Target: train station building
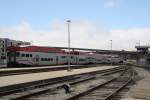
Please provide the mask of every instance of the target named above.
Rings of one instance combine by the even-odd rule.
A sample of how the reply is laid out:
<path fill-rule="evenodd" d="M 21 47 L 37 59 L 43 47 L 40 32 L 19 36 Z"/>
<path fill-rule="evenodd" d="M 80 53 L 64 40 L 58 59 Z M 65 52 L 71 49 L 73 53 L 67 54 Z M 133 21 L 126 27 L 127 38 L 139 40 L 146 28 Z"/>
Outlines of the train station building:
<path fill-rule="evenodd" d="M 7 62 L 6 60 L 7 58 L 7 50 L 6 52 L 7 48 L 7 47 L 11 46 L 15 46 L 26 45 L 30 45 L 30 42 L 20 41 L 14 40 L 7 38 L 0 38 L 0 66 L 5 66 Z"/>

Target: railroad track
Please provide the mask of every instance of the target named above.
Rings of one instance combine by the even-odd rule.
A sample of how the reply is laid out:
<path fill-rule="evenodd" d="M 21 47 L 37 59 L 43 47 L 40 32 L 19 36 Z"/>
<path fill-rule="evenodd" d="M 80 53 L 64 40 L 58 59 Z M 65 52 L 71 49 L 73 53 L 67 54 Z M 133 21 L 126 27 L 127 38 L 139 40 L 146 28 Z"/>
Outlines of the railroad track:
<path fill-rule="evenodd" d="M 119 69 L 108 70 L 98 73 L 99 72 L 95 73 L 90 73 L 85 75 L 81 75 L 68 78 L 64 78 L 63 80 L 56 81 L 48 83 L 45 83 L 38 85 L 27 87 L 26 87 L 19 89 L 8 91 L 3 92 L 5 93 L 0 93 L 1 97 L 0 95 L 0 100 L 18 100 L 31 97 L 39 94 L 43 94 L 43 93 L 55 90 L 63 90 L 62 87 L 63 84 L 67 82 L 68 83 L 72 85 L 72 86 L 75 85 L 77 86 L 77 84 L 83 84 L 84 82 L 87 83 L 88 81 L 92 81 L 91 82 L 99 75 L 103 75 L 103 76 L 116 73 L 122 71 L 123 69 L 121 68 L 117 68 Z"/>
<path fill-rule="evenodd" d="M 40 95 L 39 95 L 32 96 L 26 99 L 30 100 L 39 100 L 37 99 L 42 100 L 65 100 L 72 95 L 76 93 L 76 91 L 81 91 L 91 86 L 91 87 L 95 85 L 95 84 L 99 84 L 104 82 L 105 80 L 100 78 L 96 78 L 95 76 L 95 78 L 80 82 L 76 83 L 72 83 L 70 84 L 73 89 L 71 89 L 71 93 L 66 94 L 64 89 L 63 88 L 59 88 L 52 90 Z M 112 77 L 109 77 L 110 80 Z"/>
<path fill-rule="evenodd" d="M 109 80 L 101 84 L 94 86 L 94 87 L 80 93 L 70 97 L 65 100 L 120 100 L 123 96 L 124 94 L 123 93 L 128 90 L 129 90 L 129 87 L 126 87 L 128 84 L 132 82 L 132 76 L 134 75 L 133 73 L 135 72 L 130 71 L 125 73 L 123 74 L 125 75 L 120 75 L 120 76 L 116 78 L 116 77 Z M 124 90 L 121 94 L 120 90 L 121 91 Z"/>

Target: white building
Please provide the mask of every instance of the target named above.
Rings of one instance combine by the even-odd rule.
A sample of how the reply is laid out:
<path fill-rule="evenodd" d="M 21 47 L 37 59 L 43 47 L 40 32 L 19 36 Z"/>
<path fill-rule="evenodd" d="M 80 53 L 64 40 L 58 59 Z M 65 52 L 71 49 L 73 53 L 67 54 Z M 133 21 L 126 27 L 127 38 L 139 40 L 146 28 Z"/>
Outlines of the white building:
<path fill-rule="evenodd" d="M 7 60 L 7 47 L 11 46 L 15 46 L 26 45 L 30 45 L 30 42 L 26 42 L 22 41 L 12 40 L 8 38 L 0 38 L 0 66 L 5 66 L 7 63 L 6 58 Z"/>

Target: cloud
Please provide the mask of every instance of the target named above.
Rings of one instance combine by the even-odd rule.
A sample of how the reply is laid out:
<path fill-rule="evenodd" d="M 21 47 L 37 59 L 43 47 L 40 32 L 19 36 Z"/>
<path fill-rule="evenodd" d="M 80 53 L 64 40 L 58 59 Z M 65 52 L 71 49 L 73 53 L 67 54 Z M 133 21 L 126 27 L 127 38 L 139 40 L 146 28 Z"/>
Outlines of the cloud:
<path fill-rule="evenodd" d="M 112 7 L 110 8 L 115 7 L 119 4 L 120 0 L 104 0 L 104 6 L 108 7 Z"/>
<path fill-rule="evenodd" d="M 114 43 L 114 48 L 120 48 L 124 49 L 123 48 L 131 50 L 133 50 L 135 46 L 137 43 L 138 42 L 140 41 L 141 43 L 139 44 L 143 45 L 147 45 L 150 40 L 150 33 L 149 35 L 150 31 L 150 28 L 129 28 L 131 29 L 113 30 L 109 32 L 111 32 L 111 36 L 109 36 L 113 39 Z"/>
<path fill-rule="evenodd" d="M 100 25 L 90 21 L 76 21 L 71 23 L 71 47 L 91 48 L 104 49 L 110 49 L 110 40 L 113 40 L 113 49 L 118 50 L 123 50 L 121 49 L 130 50 L 134 50 L 134 47 L 137 41 L 138 43 L 139 39 L 143 44 L 149 41 L 150 41 L 149 36 L 150 38 L 150 28 L 136 28 L 124 29 L 112 30 L 106 29 Z M 30 24 L 26 22 L 22 22 L 22 23 L 16 26 L 10 27 L 0 27 L 0 37 L 6 38 L 7 37 L 11 39 L 26 41 L 33 41 L 33 44 L 37 45 L 50 46 L 59 46 L 63 47 L 64 45 L 66 48 L 67 44 L 67 40 L 68 36 L 67 31 L 67 23 L 60 21 L 56 21 L 52 22 L 48 30 L 50 30 L 51 31 L 39 30 L 33 29 L 31 25 Z"/>
<path fill-rule="evenodd" d="M 34 30 L 30 24 L 26 22 L 22 22 L 22 23 L 16 26 L 10 27 L 0 27 L 0 37 L 7 37 L 13 39 L 27 41 L 33 41 L 34 44 L 39 45 L 56 46 L 67 46 L 67 40 L 68 36 L 67 31 L 67 23 L 59 21 L 56 21 L 52 22 L 49 29 L 47 29 L 51 31 L 39 30 Z M 101 44 L 98 43 L 98 47 L 96 44 L 97 39 L 99 39 L 101 40 L 105 38 L 104 30 L 103 32 L 102 29 L 96 27 L 99 27 L 95 24 L 91 22 L 87 21 L 77 21 L 71 23 L 71 46 L 74 47 L 78 47 L 95 48 L 100 48 Z M 99 38 L 96 37 L 98 36 Z"/>

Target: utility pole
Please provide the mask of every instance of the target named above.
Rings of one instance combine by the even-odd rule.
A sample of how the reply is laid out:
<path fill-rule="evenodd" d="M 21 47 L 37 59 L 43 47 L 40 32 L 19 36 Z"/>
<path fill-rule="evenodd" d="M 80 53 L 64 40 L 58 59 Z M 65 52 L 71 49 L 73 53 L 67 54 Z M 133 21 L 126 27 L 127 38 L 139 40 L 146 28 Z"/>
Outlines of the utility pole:
<path fill-rule="evenodd" d="M 70 26 L 71 20 L 67 20 L 68 30 L 68 58 L 67 56 L 68 60 L 68 71 L 71 71 L 70 60 Z"/>
<path fill-rule="evenodd" d="M 112 40 L 110 40 L 111 48 L 110 47 L 111 51 L 111 67 L 112 65 Z"/>

